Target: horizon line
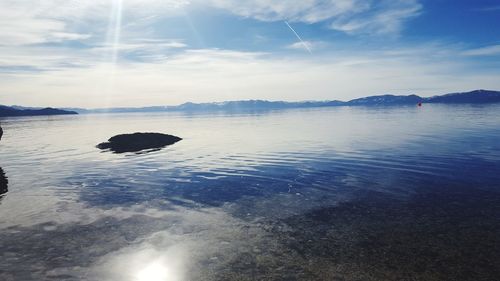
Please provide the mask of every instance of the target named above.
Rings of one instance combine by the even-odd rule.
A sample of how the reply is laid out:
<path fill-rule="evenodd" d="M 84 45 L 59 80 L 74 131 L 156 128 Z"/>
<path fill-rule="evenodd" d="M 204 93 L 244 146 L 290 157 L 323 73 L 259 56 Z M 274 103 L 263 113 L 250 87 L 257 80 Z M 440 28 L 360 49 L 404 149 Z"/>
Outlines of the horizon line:
<path fill-rule="evenodd" d="M 317 100 L 278 100 L 256 99 L 227 100 L 223 101 L 209 101 L 199 102 L 185 101 L 185 102 L 172 105 L 150 105 L 128 106 L 106 107 L 98 107 L 90 108 L 74 106 L 26 106 L 17 104 L 11 105 L 4 105 L 0 104 L 0 106 L 15 107 L 23 107 L 27 109 L 31 108 L 36 109 L 52 108 L 57 109 L 66 109 L 95 110 L 118 109 L 137 109 L 155 107 L 178 107 L 187 104 L 213 104 L 235 102 L 261 101 L 266 102 L 298 103 L 317 102 L 342 102 L 347 103 L 351 101 L 372 97 L 387 96 L 397 96 L 401 97 L 416 96 L 423 98 L 429 98 L 451 94 L 468 93 L 478 91 L 485 91 L 500 92 L 500 90 L 492 90 L 486 89 L 480 88 L 482 89 L 475 89 L 467 91 L 451 92 L 443 94 L 439 94 L 430 96 L 421 96 L 418 94 L 395 94 L 391 93 L 370 95 L 352 99 L 346 101 L 337 99 Z"/>

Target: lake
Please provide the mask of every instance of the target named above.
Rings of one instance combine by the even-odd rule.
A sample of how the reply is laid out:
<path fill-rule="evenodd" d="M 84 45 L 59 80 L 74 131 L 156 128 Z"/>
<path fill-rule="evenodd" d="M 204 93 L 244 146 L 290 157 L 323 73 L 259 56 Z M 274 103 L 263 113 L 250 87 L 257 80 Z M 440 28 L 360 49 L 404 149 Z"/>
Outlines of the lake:
<path fill-rule="evenodd" d="M 421 107 L 342 107 L 235 113 L 156 113 L 7 118 L 0 120 L 4 131 L 0 146 L 0 164 L 9 186 L 1 189 L 0 208 L 0 280 L 105 280 L 140 281 L 223 280 L 500 280 L 500 105 L 425 105 Z M 160 150 L 121 154 L 100 151 L 95 146 L 114 135 L 134 132 L 160 132 L 183 137 L 182 141 Z"/>

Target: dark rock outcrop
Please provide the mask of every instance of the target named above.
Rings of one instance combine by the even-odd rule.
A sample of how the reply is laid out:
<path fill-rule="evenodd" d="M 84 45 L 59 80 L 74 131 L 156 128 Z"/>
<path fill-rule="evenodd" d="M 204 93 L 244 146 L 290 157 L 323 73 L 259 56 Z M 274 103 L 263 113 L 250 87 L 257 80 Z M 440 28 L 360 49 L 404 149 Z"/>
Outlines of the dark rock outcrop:
<path fill-rule="evenodd" d="M 0 166 L 0 198 L 6 193 L 8 192 L 8 181 L 2 168 Z M 0 140 L 1 140 L 3 133 L 1 126 L 0 127 Z"/>
<path fill-rule="evenodd" d="M 115 153 L 138 152 L 143 150 L 154 149 L 160 149 L 166 146 L 173 144 L 183 139 L 176 136 L 158 133 L 135 133 L 133 134 L 124 134 L 115 136 L 111 138 L 106 142 L 97 145 L 97 148 L 104 150 L 109 150 Z"/>
<path fill-rule="evenodd" d="M 8 192 L 8 181 L 6 176 L 2 168 L 0 168 L 0 198 L 6 193 Z"/>

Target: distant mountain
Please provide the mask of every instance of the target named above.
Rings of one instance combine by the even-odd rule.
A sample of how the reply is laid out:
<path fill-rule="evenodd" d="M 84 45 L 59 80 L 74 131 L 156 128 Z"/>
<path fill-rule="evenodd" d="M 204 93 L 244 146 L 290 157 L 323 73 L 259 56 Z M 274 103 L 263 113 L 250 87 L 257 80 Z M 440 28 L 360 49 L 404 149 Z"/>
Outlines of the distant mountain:
<path fill-rule="evenodd" d="M 404 96 L 388 95 L 383 95 L 379 96 L 373 96 L 357 99 L 352 100 L 344 104 L 350 106 L 379 106 L 400 105 L 414 105 L 424 101 L 425 99 L 419 96 L 415 95 Z"/>
<path fill-rule="evenodd" d="M 0 105 L 0 117 L 4 117 L 27 116 L 34 116 L 57 115 L 64 115 L 79 114 L 76 112 L 57 109 L 52 108 L 32 109 L 21 109 L 13 107 L 4 106 Z"/>
<path fill-rule="evenodd" d="M 28 107 L 17 105 L 12 105 L 8 107 L 19 110 L 36 110 L 43 109 L 43 107 Z"/>
<path fill-rule="evenodd" d="M 304 108 L 325 107 L 345 105 L 345 102 L 339 101 L 315 101 L 293 102 L 276 101 L 254 100 L 245 100 L 243 101 L 232 101 L 208 103 L 193 103 L 189 102 L 176 106 L 158 106 L 134 108 L 116 108 L 94 109 L 70 108 L 65 108 L 65 110 L 70 110 L 75 111 L 81 114 L 94 113 L 121 113 L 144 112 L 176 112 L 180 111 L 185 112 L 221 111 L 248 111 L 271 110 L 298 108 Z"/>
<path fill-rule="evenodd" d="M 194 103 L 187 103 L 174 107 L 168 107 L 172 111 L 205 111 L 222 110 L 226 111 L 259 110 L 285 109 L 290 108 L 301 108 L 324 107 L 330 106 L 343 105 L 345 102 L 337 101 L 316 101 L 294 102 L 275 101 L 255 100 L 249 100 L 245 101 L 232 101 L 213 103 L 202 103 L 198 104 Z"/>
<path fill-rule="evenodd" d="M 456 104 L 463 104 L 496 103 L 500 102 L 500 91 L 478 90 L 460 93 L 454 93 L 426 98 L 415 95 L 401 96 L 389 95 L 373 96 L 352 100 L 345 103 L 345 105 L 352 106 L 380 106 L 403 105 L 412 105 L 420 103 L 433 103 Z"/>
<path fill-rule="evenodd" d="M 63 110 L 68 111 L 73 111 L 79 114 L 103 113 L 123 113 L 146 112 L 162 112 L 168 111 L 170 110 L 168 109 L 172 107 L 164 106 L 153 106 L 149 107 L 141 107 L 133 108 L 135 107 L 125 108 L 107 108 L 95 109 L 73 108 L 62 108 Z"/>
<path fill-rule="evenodd" d="M 135 107 L 122 108 L 87 109 L 79 108 L 64 108 L 64 110 L 32 108 L 17 106 L 7 107 L 0 107 L 0 116 L 6 116 L 2 111 L 15 110 L 21 110 L 23 115 L 8 115 L 12 116 L 37 115 L 69 114 L 110 113 L 156 112 L 193 112 L 216 111 L 228 111 L 232 112 L 245 111 L 276 110 L 282 109 L 303 108 L 331 107 L 338 106 L 397 106 L 414 105 L 421 103 L 463 104 L 467 103 L 471 104 L 500 103 L 500 91 L 478 90 L 469 92 L 448 94 L 426 98 L 415 95 L 390 95 L 390 94 L 360 98 L 351 100 L 346 102 L 337 100 L 329 101 L 313 101 L 291 102 L 277 101 L 255 100 L 232 101 L 208 103 L 194 103 L 190 102 L 175 106 L 157 106 L 134 108 Z M 51 114 L 49 110 L 56 111 Z"/>
<path fill-rule="evenodd" d="M 478 90 L 474 91 L 461 93 L 453 93 L 440 96 L 436 96 L 425 99 L 425 102 L 432 103 L 444 103 L 448 104 L 457 103 L 469 103 L 473 104 L 484 103 L 496 103 L 500 102 L 500 91 Z"/>

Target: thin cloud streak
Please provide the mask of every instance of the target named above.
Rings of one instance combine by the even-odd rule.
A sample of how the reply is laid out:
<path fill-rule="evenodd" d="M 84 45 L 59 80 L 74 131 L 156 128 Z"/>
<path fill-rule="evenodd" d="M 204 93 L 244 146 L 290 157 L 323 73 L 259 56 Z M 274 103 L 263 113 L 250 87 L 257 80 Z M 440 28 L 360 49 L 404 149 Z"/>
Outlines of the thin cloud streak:
<path fill-rule="evenodd" d="M 467 50 L 461 53 L 464 55 L 467 56 L 491 56 L 500 55 L 500 44 L 498 45 L 488 46 L 486 47 L 474 49 Z"/>
<path fill-rule="evenodd" d="M 302 44 L 305 49 L 311 54 L 312 54 L 312 52 L 308 45 L 292 27 L 288 22 L 289 21 L 284 21 L 285 23 L 289 28 L 295 35 Z"/>

